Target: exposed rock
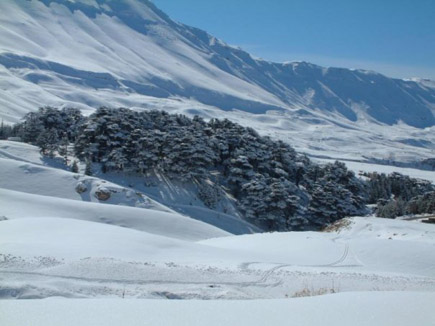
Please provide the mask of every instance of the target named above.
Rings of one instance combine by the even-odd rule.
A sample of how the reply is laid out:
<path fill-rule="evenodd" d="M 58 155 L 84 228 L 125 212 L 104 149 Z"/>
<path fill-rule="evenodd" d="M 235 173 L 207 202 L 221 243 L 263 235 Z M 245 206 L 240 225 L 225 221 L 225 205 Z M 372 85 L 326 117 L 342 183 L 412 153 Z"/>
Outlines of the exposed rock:
<path fill-rule="evenodd" d="M 100 188 L 95 192 L 95 196 L 98 200 L 102 201 L 106 201 L 106 200 L 110 199 L 111 196 L 111 192 L 106 188 Z"/>
<path fill-rule="evenodd" d="M 87 191 L 88 189 L 86 185 L 82 182 L 79 182 L 76 187 L 75 189 L 77 193 L 81 194 Z"/>

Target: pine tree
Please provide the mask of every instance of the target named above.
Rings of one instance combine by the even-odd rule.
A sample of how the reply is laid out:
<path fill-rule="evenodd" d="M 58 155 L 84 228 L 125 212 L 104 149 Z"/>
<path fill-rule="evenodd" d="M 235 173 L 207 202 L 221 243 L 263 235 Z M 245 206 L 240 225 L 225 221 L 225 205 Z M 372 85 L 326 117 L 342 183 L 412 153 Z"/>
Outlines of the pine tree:
<path fill-rule="evenodd" d="M 2 119 L 0 127 L 0 139 L 7 139 L 7 134 L 3 119 Z"/>
<path fill-rule="evenodd" d="M 24 142 L 31 143 L 35 143 L 42 132 L 46 130 L 40 118 L 40 114 L 36 112 L 32 112 L 27 114 L 24 118 L 25 121 L 23 122 L 22 127 L 22 137 Z"/>
<path fill-rule="evenodd" d="M 79 171 L 79 167 L 78 166 L 77 160 L 74 160 L 71 167 L 71 172 L 76 173 L 80 172 Z"/>
<path fill-rule="evenodd" d="M 90 176 L 92 176 L 92 164 L 90 160 L 86 160 L 85 171 L 85 175 Z"/>
<path fill-rule="evenodd" d="M 57 132 L 56 129 L 52 128 L 53 129 L 45 129 L 41 132 L 36 140 L 36 143 L 40 148 L 42 154 L 53 158 L 55 155 L 55 151 L 58 150 L 59 144 L 59 137 Z"/>

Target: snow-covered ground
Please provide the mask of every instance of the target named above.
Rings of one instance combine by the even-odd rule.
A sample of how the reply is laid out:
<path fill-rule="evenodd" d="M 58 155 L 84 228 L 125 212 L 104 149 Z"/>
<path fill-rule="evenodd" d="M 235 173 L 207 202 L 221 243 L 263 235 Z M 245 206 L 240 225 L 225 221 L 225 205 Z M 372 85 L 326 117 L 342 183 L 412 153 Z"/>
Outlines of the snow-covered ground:
<path fill-rule="evenodd" d="M 30 324 L 34 326 L 94 326 L 98 325 L 111 326 L 127 325 L 132 326 L 152 325 L 201 326 L 238 326 L 242 325 L 257 326 L 271 325 L 278 326 L 298 325 L 309 326 L 331 325 L 338 326 L 409 326 L 418 325 L 431 326 L 435 325 L 432 305 L 435 298 L 434 293 L 363 292 L 361 293 L 348 293 L 306 298 L 275 300 L 230 301 L 187 301 L 129 300 L 27 300 L 23 302 L 5 301 L 0 305 L 0 323 L 9 326 L 21 326 Z"/>
<path fill-rule="evenodd" d="M 329 232 L 295 232 L 233 235 L 208 224 L 179 214 L 154 201 L 147 207 L 133 204 L 121 190 L 118 201 L 103 203 L 76 195 L 75 188 L 78 178 L 87 178 L 91 184 L 105 181 L 94 177 L 85 177 L 52 166 L 59 162 L 43 160 L 32 145 L 1 141 L 0 181 L 0 299 L 0 318 L 0 325 L 22 325 L 24 319 L 33 321 L 32 325 L 134 325 L 147 322 L 168 325 L 202 325 L 207 319 L 211 325 L 234 325 L 241 320 L 243 325 L 288 324 L 289 319 L 303 325 L 333 324 L 340 325 L 431 325 L 433 313 L 431 307 L 435 291 L 435 227 L 417 222 L 358 217 L 345 220 L 337 230 Z M 43 301 L 34 300 L 15 302 L 10 299 L 36 299 L 51 298 Z M 115 189 L 128 189 L 114 183 L 105 182 Z M 189 301 L 165 301 L 168 299 L 189 299 Z M 165 299 L 131 301 L 121 299 Z M 225 301 L 241 299 L 256 299 L 245 301 Z M 73 298 L 77 300 L 66 301 L 59 298 Z M 21 186 L 28 178 L 28 187 Z M 127 204 L 122 206 L 123 197 Z"/>
<path fill-rule="evenodd" d="M 167 205 L 172 207 L 182 214 L 187 215 L 201 221 L 211 224 L 235 234 L 251 233 L 260 229 L 238 218 L 229 199 L 223 203 L 228 215 L 221 210 L 209 210 L 197 197 L 192 185 L 186 185 L 174 183 L 163 176 L 158 176 L 153 180 L 114 174 L 107 174 L 101 175 L 105 180 L 95 177 L 90 177 L 66 171 L 63 163 L 57 159 L 42 158 L 37 147 L 26 144 L 7 141 L 0 141 L 0 164 L 2 168 L 3 175 L 0 181 L 0 193 L 2 188 L 6 191 L 0 200 L 8 203 L 8 214 L 23 215 L 22 206 L 13 204 L 24 200 L 28 202 L 27 208 L 41 206 L 42 202 L 51 202 L 49 212 L 53 212 L 55 206 L 63 207 L 58 214 L 59 217 L 72 217 L 86 219 L 90 218 L 89 210 L 95 212 L 93 220 L 101 219 L 113 224 L 113 216 L 125 215 L 129 212 L 129 221 L 123 221 L 124 225 L 133 225 L 140 227 L 136 222 L 132 224 L 133 218 L 139 218 L 144 211 L 138 210 L 128 210 L 125 206 L 162 211 L 170 214 L 154 213 L 156 219 L 176 212 Z M 67 200 L 77 200 L 95 203 L 119 205 L 115 207 L 104 207 L 94 205 L 78 204 Z M 110 199 L 103 201 L 98 199 L 96 193 L 102 189 L 111 193 Z M 189 218 L 190 223 L 186 223 L 184 218 L 178 221 L 184 227 L 187 233 L 183 237 L 190 236 L 190 224 L 195 222 Z M 47 216 L 47 209 L 37 210 L 37 216 Z M 59 198 L 40 198 L 34 194 Z M 79 193 L 76 189 L 79 185 L 84 191 Z M 10 193 L 11 189 L 22 193 Z M 77 209 L 64 209 L 77 206 Z"/>
<path fill-rule="evenodd" d="M 132 230 L 114 225 L 54 217 L 44 218 L 13 219 L 0 222 L 0 282 L 2 298 L 37 298 L 60 297 L 83 298 L 102 298 L 106 297 L 184 299 L 268 299 L 354 291 L 435 291 L 435 254 L 433 249 L 435 236 L 433 227 L 421 223 L 404 221 L 385 221 L 372 218 L 355 218 L 350 221 L 349 229 L 330 233 L 279 233 L 224 237 L 198 242 L 153 234 L 145 231 Z"/>

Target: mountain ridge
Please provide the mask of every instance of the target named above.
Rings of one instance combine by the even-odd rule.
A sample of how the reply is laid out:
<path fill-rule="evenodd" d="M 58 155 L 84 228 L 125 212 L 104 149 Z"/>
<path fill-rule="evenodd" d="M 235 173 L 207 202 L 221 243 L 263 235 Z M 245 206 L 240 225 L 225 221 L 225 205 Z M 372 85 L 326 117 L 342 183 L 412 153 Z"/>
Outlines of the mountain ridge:
<path fill-rule="evenodd" d="M 364 114 L 382 123 L 392 125 L 400 121 L 415 127 L 422 128 L 434 125 L 435 119 L 430 107 L 435 108 L 435 91 L 415 82 L 388 78 L 380 74 L 340 68 L 326 68 L 304 62 L 286 63 L 276 63 L 256 59 L 239 48 L 232 47 L 199 29 L 175 22 L 149 1 L 126 0 L 120 1 L 103 0 L 93 1 L 45 0 L 17 0 L 15 6 L 9 1 L 4 2 L 2 8 L 6 12 L 20 11 L 33 13 L 32 19 L 40 23 L 42 18 L 54 18 L 56 28 L 46 28 L 57 39 L 58 44 L 65 35 L 59 30 L 63 29 L 70 39 L 67 45 L 73 50 L 86 42 L 79 39 L 83 32 L 97 40 L 100 46 L 98 59 L 107 58 L 104 54 L 107 50 L 109 30 L 104 30 L 102 25 L 121 23 L 133 33 L 124 38 L 136 36 L 135 42 L 141 38 L 149 44 L 157 45 L 157 50 L 166 54 L 163 58 L 145 57 L 150 53 L 129 44 L 131 57 L 119 56 L 127 62 L 105 70 L 116 79 L 129 80 L 124 86 L 128 91 L 150 96 L 167 98 L 171 96 L 193 98 L 199 102 L 226 110 L 237 109 L 255 113 L 264 113 L 270 110 L 289 110 L 301 108 L 337 113 L 352 121 L 357 121 L 360 114 Z M 58 60 L 52 60 L 53 55 L 58 49 L 57 44 L 50 43 L 42 33 L 38 33 L 39 44 L 48 43 L 47 51 L 38 58 L 24 55 L 29 60 L 38 59 L 73 66 L 69 57 Z M 1 46 L 2 56 L 13 54 L 28 52 L 35 55 L 35 49 L 26 49 L 26 45 L 18 44 L 13 50 L 11 46 Z M 91 58 L 92 52 L 83 56 L 89 60 L 80 60 L 80 68 L 85 68 Z M 186 72 L 179 73 L 172 64 L 172 60 Z M 142 64 L 135 70 L 133 61 L 140 58 Z M 2 44 L 8 44 L 8 38 L 4 30 Z M 125 40 L 111 38 L 122 46 Z M 189 81 L 193 71 L 198 75 Z M 111 56 L 122 54 L 112 50 Z M 107 60 L 108 68 L 114 60 Z M 41 80 L 30 80 L 38 85 Z M 80 34 L 73 34 L 81 27 Z M 12 65 L 6 68 L 18 68 Z"/>
<path fill-rule="evenodd" d="M 432 157 L 435 141 L 431 133 L 435 125 L 435 87 L 433 82 L 419 79 L 405 80 L 391 78 L 370 71 L 339 68 L 327 68 L 306 62 L 276 63 L 256 58 L 241 49 L 227 44 L 204 31 L 174 21 L 147 0 L 83 0 L 79 1 L 55 0 L 8 0 L 0 3 L 0 10 L 5 13 L 0 19 L 0 116 L 5 122 L 18 122 L 24 114 L 42 106 L 77 107 L 89 114 L 100 106 L 142 109 L 162 109 L 191 116 L 200 115 L 206 118 L 225 117 L 245 125 L 254 125 L 259 132 L 289 142 L 296 148 L 309 154 L 340 158 L 347 156 L 365 160 L 366 156 L 384 159 L 401 155 L 404 161 L 415 160 L 416 154 L 423 159 Z M 423 139 L 426 148 L 412 144 L 422 144 Z"/>

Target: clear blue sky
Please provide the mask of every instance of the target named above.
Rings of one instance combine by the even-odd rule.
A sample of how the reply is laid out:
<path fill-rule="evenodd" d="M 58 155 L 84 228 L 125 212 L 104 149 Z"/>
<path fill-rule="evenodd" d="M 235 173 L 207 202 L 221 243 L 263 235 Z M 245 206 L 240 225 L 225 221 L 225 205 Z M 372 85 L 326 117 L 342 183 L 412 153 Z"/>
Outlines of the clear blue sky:
<path fill-rule="evenodd" d="M 203 29 L 230 44 L 239 46 L 254 55 L 271 61 L 307 61 L 321 65 L 368 69 L 377 71 L 393 77 L 419 77 L 435 79 L 435 0 L 208 0 L 152 0 L 156 5 L 175 20 Z"/>

